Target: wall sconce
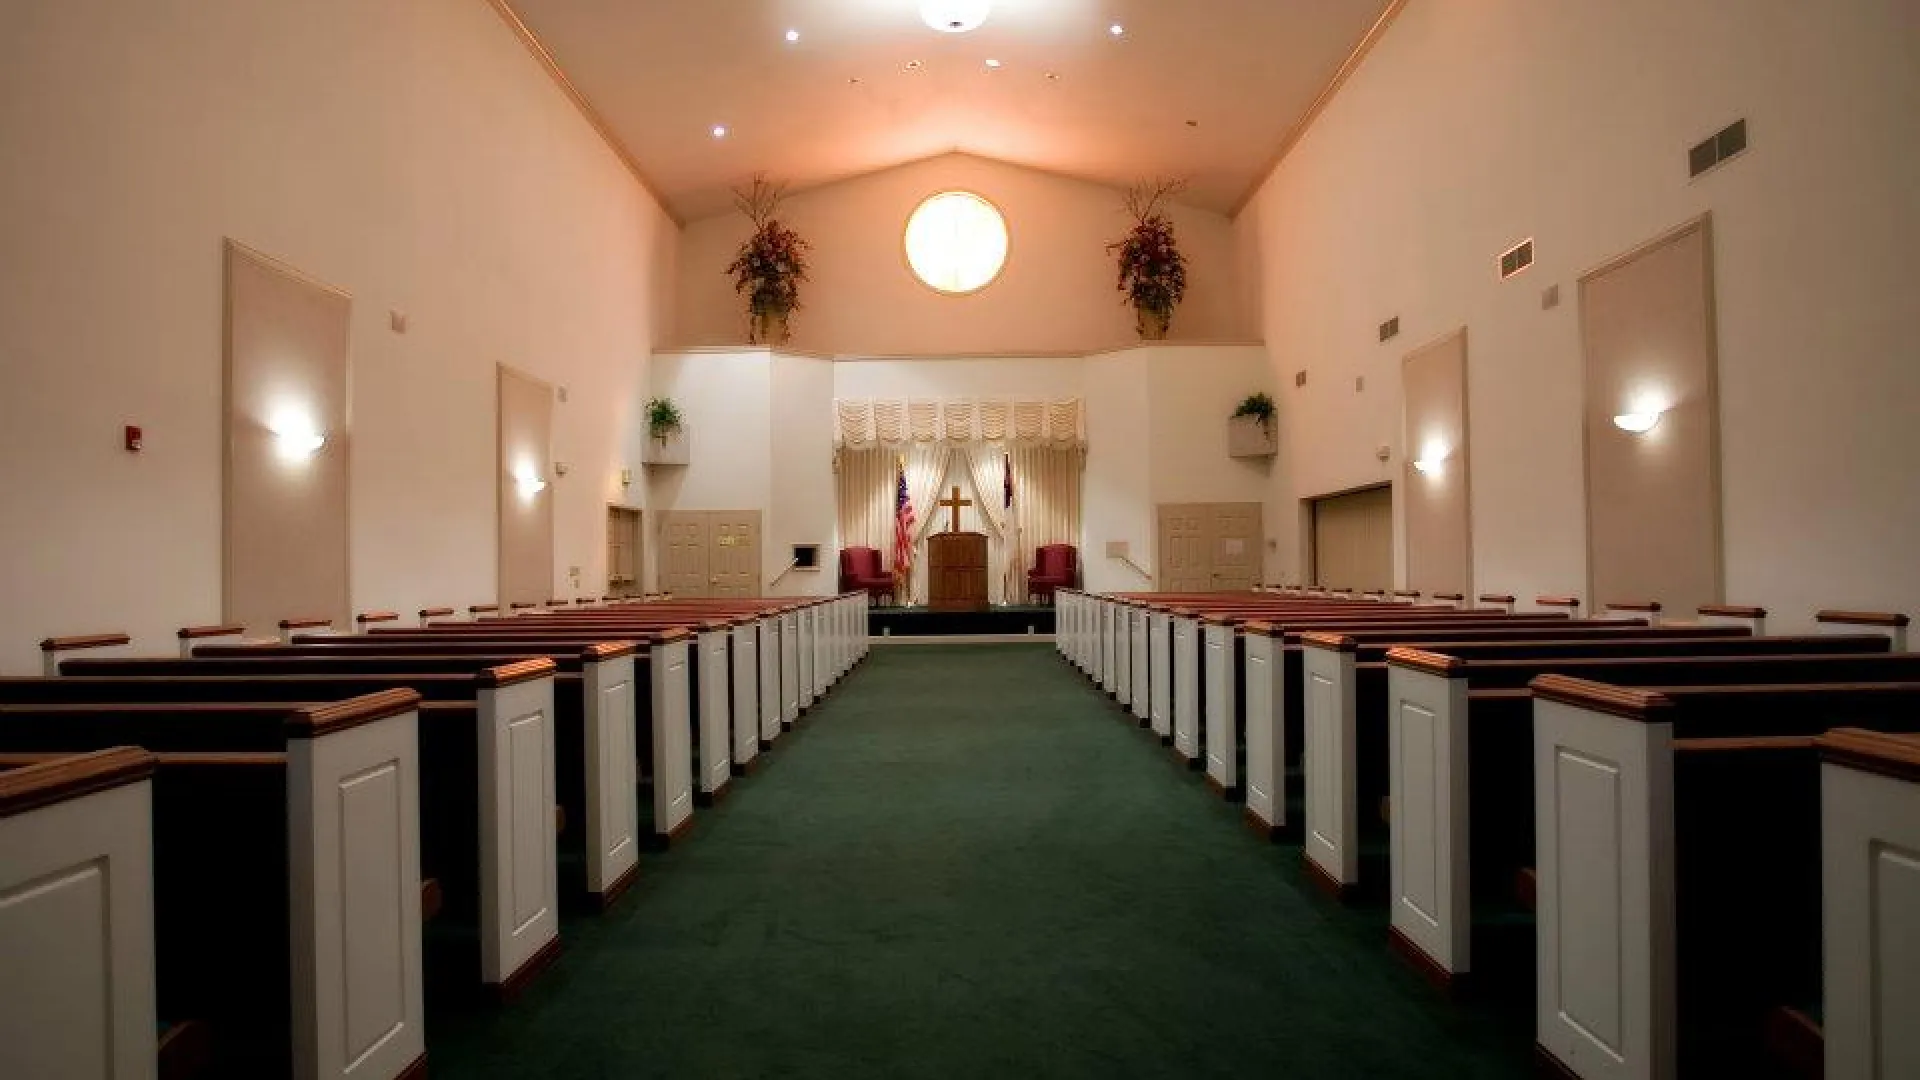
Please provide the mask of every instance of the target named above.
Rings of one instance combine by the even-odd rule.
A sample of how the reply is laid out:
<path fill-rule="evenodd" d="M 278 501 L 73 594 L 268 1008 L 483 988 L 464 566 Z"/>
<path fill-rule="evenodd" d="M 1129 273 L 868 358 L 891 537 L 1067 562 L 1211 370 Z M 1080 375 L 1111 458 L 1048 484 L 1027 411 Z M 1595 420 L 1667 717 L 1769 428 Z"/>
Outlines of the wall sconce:
<path fill-rule="evenodd" d="M 1646 433 L 1658 425 L 1664 414 L 1664 409 L 1623 413 L 1615 416 L 1612 421 L 1616 427 L 1628 433 L 1637 435 Z"/>
<path fill-rule="evenodd" d="M 547 488 L 547 482 L 528 469 L 517 473 L 514 478 L 520 495 L 524 498 L 531 498 Z"/>
<path fill-rule="evenodd" d="M 323 447 L 327 437 L 315 429 L 310 420 L 296 417 L 282 417 L 275 422 L 270 429 L 274 435 L 277 452 L 284 460 L 299 461 L 311 457 Z"/>
<path fill-rule="evenodd" d="M 1424 450 L 1421 457 L 1411 462 L 1412 468 L 1424 475 L 1437 475 L 1442 472 L 1445 460 L 1450 456 L 1450 451 L 1447 447 L 1436 444 L 1429 444 Z"/>

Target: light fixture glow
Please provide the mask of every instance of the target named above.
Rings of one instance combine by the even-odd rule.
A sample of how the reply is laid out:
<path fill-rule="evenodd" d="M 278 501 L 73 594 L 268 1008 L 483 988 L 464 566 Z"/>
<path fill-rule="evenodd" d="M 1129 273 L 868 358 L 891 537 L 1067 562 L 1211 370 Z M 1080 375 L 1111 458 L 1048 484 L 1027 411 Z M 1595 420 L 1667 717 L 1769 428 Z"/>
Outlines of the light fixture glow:
<path fill-rule="evenodd" d="M 531 466 L 523 465 L 514 473 L 514 479 L 518 492 L 522 498 L 531 498 L 547 488 L 547 482 L 536 473 Z"/>
<path fill-rule="evenodd" d="M 1614 426 L 1631 434 L 1644 434 L 1658 425 L 1663 415 L 1663 411 L 1654 411 L 1632 412 L 1616 415 L 1613 419 Z"/>
<path fill-rule="evenodd" d="M 728 133 L 728 129 L 723 125 L 716 125 L 711 130 L 712 137 L 716 139 L 722 139 L 726 137 Z"/>
<path fill-rule="evenodd" d="M 323 447 L 326 441 L 326 435 L 319 431 L 310 418 L 292 411 L 279 414 L 269 427 L 274 436 L 277 454 L 284 460 L 301 461 L 311 457 Z"/>
<path fill-rule="evenodd" d="M 998 69 L 1003 65 L 1000 60 L 993 58 L 988 58 L 985 62 L 985 66 L 990 69 Z"/>
<path fill-rule="evenodd" d="M 789 43 L 795 43 L 799 41 L 800 37 L 799 31 L 795 29 L 789 29 L 785 35 L 785 40 Z"/>
<path fill-rule="evenodd" d="M 991 0 L 922 0 L 920 6 L 921 16 L 929 27 L 943 33 L 964 33 L 976 29 L 986 21 L 991 12 Z"/>
<path fill-rule="evenodd" d="M 1125 35 L 1125 27 L 1119 23 L 1115 23 L 1110 26 L 1109 31 L 1112 36 L 1119 37 Z"/>
<path fill-rule="evenodd" d="M 1445 461 L 1450 455 L 1450 449 L 1441 443 L 1429 443 L 1423 450 L 1421 457 L 1411 462 L 1412 468 L 1425 475 L 1437 475 L 1443 471 Z"/>

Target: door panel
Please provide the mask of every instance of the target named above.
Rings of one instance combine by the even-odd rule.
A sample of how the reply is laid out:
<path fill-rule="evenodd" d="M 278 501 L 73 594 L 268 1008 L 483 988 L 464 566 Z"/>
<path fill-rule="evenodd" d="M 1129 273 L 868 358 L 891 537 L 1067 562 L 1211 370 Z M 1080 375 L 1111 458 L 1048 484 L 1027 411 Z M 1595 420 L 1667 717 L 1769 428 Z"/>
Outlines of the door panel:
<path fill-rule="evenodd" d="M 1200 592 L 1209 589 L 1208 526 L 1210 521 L 1206 504 L 1167 504 L 1160 506 L 1159 548 L 1160 590 L 1168 592 Z"/>
<path fill-rule="evenodd" d="M 664 590 L 682 598 L 706 598 L 711 596 L 709 565 L 710 538 L 708 514 L 700 511 L 680 511 L 669 514 L 665 522 L 660 579 Z"/>
<path fill-rule="evenodd" d="M 761 560 L 759 547 L 760 511 L 710 511 L 709 516 L 709 535 L 712 546 L 709 556 L 711 595 L 716 597 L 747 598 L 759 596 Z"/>
<path fill-rule="evenodd" d="M 1262 562 L 1263 529 L 1262 506 L 1257 503 L 1224 503 L 1213 505 L 1211 516 L 1211 548 L 1210 588 L 1216 591 L 1250 591 L 1259 579 Z"/>
<path fill-rule="evenodd" d="M 1364 590 L 1387 590 L 1393 588 L 1393 535 L 1392 488 L 1385 485 L 1352 493 L 1313 500 L 1313 551 L 1314 583 L 1325 587 Z"/>

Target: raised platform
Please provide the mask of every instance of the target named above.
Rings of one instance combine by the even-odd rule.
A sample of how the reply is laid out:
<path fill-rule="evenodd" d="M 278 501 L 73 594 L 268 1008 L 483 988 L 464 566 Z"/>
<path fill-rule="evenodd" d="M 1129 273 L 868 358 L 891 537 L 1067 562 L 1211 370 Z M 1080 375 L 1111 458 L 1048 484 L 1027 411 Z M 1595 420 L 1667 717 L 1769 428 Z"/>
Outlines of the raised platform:
<path fill-rule="evenodd" d="M 984 611 L 964 612 L 935 612 L 923 607 L 875 607 L 870 610 L 868 622 L 870 636 L 911 637 L 978 636 L 983 635 L 1052 635 L 1055 631 L 1055 608 L 1039 606 L 999 606 Z"/>

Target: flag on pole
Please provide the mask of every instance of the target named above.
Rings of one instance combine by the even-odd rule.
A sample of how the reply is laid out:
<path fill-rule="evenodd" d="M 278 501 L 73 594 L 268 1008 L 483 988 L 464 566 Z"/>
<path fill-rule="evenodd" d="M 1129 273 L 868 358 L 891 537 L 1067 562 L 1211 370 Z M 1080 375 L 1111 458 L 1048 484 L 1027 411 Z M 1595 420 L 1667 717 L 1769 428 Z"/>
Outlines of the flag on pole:
<path fill-rule="evenodd" d="M 913 550 L 913 531 L 916 519 L 909 492 L 904 457 L 897 460 L 894 556 L 894 574 L 898 582 L 904 584 L 911 574 Z"/>
<path fill-rule="evenodd" d="M 1004 507 L 1009 508 L 1013 507 L 1014 497 L 1014 480 L 1011 465 L 1010 455 L 1003 454 L 1003 465 Z"/>

